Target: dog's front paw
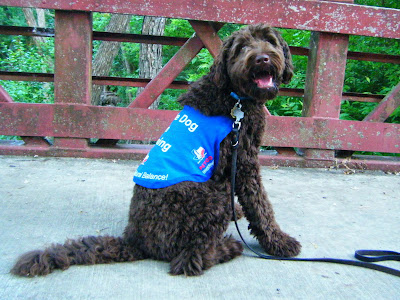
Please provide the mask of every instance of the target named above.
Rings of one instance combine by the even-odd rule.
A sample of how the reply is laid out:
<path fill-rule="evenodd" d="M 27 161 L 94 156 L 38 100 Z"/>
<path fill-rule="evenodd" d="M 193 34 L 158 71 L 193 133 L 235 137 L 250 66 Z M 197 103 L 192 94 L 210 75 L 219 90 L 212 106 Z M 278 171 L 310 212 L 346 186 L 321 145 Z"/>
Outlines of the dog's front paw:
<path fill-rule="evenodd" d="M 290 236 L 283 232 L 271 234 L 273 236 L 260 238 L 258 239 L 260 243 L 266 252 L 274 256 L 281 257 L 288 257 L 297 256 L 300 252 L 301 248 L 301 244 L 294 238 Z"/>

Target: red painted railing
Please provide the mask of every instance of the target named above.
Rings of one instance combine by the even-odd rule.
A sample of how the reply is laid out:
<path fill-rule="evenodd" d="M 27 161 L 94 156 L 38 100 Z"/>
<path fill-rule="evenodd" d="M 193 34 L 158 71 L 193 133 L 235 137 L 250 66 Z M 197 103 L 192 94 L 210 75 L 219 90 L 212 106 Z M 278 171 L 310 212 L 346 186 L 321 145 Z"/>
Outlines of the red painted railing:
<path fill-rule="evenodd" d="M 118 139 L 156 141 L 175 115 L 175 111 L 155 110 L 146 109 L 167 88 L 187 88 L 187 82 L 173 81 L 204 46 L 214 56 L 218 53 L 221 41 L 216 33 L 225 22 L 245 24 L 263 22 L 278 27 L 313 31 L 311 38 L 310 49 L 291 47 L 293 55 L 308 55 L 307 79 L 304 90 L 283 88 L 280 95 L 304 96 L 303 117 L 279 117 L 266 114 L 267 127 L 263 140 L 263 145 L 276 147 L 278 155 L 260 154 L 260 160 L 265 165 L 316 167 L 340 166 L 400 171 L 400 158 L 396 157 L 384 159 L 357 157 L 350 159 L 340 159 L 335 156 L 336 150 L 400 153 L 400 124 L 393 124 L 384 122 L 400 104 L 400 83 L 387 96 L 343 93 L 343 83 L 347 58 L 400 64 L 400 56 L 347 52 L 349 35 L 361 35 L 400 39 L 400 10 L 355 5 L 345 1 L 257 0 L 235 1 L 174 0 L 170 1 L 150 0 L 105 1 L 83 0 L 76 1 L 52 0 L 0 0 L 0 6 L 13 6 L 55 9 L 55 30 L 0 26 L 0 34 L 40 35 L 55 36 L 55 74 L 44 74 L 0 72 L 0 79 L 54 82 L 55 104 L 15 103 L 4 89 L 0 87 L 0 134 L 22 136 L 24 143 L 0 143 L 0 154 L 139 159 L 149 150 L 145 146 L 115 144 Z M 92 39 L 101 40 L 179 45 L 180 49 L 153 80 L 142 79 L 101 77 L 92 76 Z M 193 37 L 185 38 L 160 37 L 97 32 L 92 31 L 91 15 L 92 11 L 157 16 L 189 19 L 196 33 Z M 145 87 L 144 91 L 126 108 L 92 106 L 90 102 L 92 83 L 103 85 L 113 85 Z M 358 101 L 379 102 L 375 110 L 362 121 L 339 120 L 340 106 L 343 99 Z M 304 153 L 301 157 L 297 155 L 293 147 L 302 148 Z M 97 138 L 101 141 L 93 145 L 88 142 L 89 138 Z M 50 145 L 43 137 L 54 137 L 54 143 Z"/>

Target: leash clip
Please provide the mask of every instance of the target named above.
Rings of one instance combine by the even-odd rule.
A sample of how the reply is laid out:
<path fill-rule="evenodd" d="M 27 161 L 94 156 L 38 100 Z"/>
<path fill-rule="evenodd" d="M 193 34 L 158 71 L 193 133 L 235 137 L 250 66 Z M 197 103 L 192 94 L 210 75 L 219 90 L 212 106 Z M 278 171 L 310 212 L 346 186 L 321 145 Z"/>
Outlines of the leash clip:
<path fill-rule="evenodd" d="M 237 101 L 234 106 L 231 110 L 231 117 L 236 120 L 235 121 L 233 125 L 233 129 L 234 128 L 236 127 L 239 131 L 242 123 L 240 122 L 244 117 L 244 113 L 241 109 L 242 107 L 241 100 L 246 99 L 248 99 L 248 97 L 241 97 L 236 94 L 237 93 L 231 92 L 230 96 L 231 95 Z"/>
<path fill-rule="evenodd" d="M 241 123 L 240 120 L 243 119 L 244 115 L 244 113 L 241 109 L 242 105 L 240 104 L 240 100 L 238 100 L 238 101 L 235 105 L 231 111 L 231 115 L 235 120 L 233 124 L 232 123 L 233 130 L 232 128 L 233 133 L 232 142 L 232 146 L 235 150 L 238 146 L 239 142 L 239 132 L 241 127 Z"/>
<path fill-rule="evenodd" d="M 239 133 L 241 126 L 241 121 L 244 117 L 244 112 L 241 110 L 242 106 L 240 102 L 242 100 L 235 94 L 236 97 L 233 98 L 237 99 L 237 101 L 231 111 L 231 117 L 235 120 L 233 124 L 232 123 L 233 130 L 232 128 L 233 133 L 232 142 L 232 146 L 235 150 L 238 146 L 239 142 Z"/>
<path fill-rule="evenodd" d="M 240 122 L 244 117 L 244 112 L 241 110 L 242 106 L 240 102 L 240 100 L 238 100 L 236 104 L 234 106 L 231 111 L 231 117 L 235 119 L 235 123 L 238 124 L 240 124 Z M 240 125 L 239 126 L 240 128 Z"/>

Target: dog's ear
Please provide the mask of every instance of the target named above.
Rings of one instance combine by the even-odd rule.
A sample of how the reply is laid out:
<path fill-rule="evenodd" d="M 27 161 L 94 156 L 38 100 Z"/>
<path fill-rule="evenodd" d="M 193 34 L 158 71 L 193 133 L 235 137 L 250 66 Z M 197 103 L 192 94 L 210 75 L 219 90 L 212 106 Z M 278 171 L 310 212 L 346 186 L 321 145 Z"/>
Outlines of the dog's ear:
<path fill-rule="evenodd" d="M 293 71 L 294 67 L 293 66 L 292 59 L 291 55 L 290 50 L 286 42 L 284 42 L 283 49 L 284 54 L 285 58 L 285 68 L 283 74 L 283 81 L 281 81 L 285 84 L 288 84 L 291 80 L 293 76 Z"/>
<path fill-rule="evenodd" d="M 293 71 L 294 67 L 293 66 L 292 59 L 289 47 L 285 40 L 284 40 L 279 32 L 275 30 L 275 33 L 282 47 L 285 60 L 285 65 L 282 77 L 282 83 L 286 84 L 290 82 L 293 76 Z"/>
<path fill-rule="evenodd" d="M 219 53 L 215 59 L 213 64 L 210 69 L 210 73 L 209 73 L 215 84 L 220 88 L 225 87 L 229 80 L 228 74 L 226 61 L 227 63 L 228 59 L 228 58 L 234 39 L 233 35 L 226 40 L 224 41 Z"/>

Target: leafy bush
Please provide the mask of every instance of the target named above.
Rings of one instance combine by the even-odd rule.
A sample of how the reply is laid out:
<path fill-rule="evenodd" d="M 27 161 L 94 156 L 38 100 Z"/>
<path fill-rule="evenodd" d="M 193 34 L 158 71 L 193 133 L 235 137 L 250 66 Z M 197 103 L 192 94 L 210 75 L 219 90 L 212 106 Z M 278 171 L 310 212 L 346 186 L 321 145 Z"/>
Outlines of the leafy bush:
<path fill-rule="evenodd" d="M 35 46 L 29 44 L 24 37 L 17 36 L 12 39 L 10 44 L 4 42 L 0 44 L 0 52 L 7 55 L 4 57 L 0 57 L 0 69 L 4 71 L 14 72 L 49 73 L 54 72 L 49 66 L 47 60 L 49 56 L 54 56 L 52 49 L 54 49 L 54 40 L 49 38 L 47 40 L 47 44 L 42 47 L 41 52 L 46 54 L 39 53 Z M 52 83 L 31 82 L 21 81 L 0 81 L 0 83 L 8 92 L 13 99 L 18 102 L 39 103 L 45 102 L 50 103 L 54 102 L 54 87 Z"/>

